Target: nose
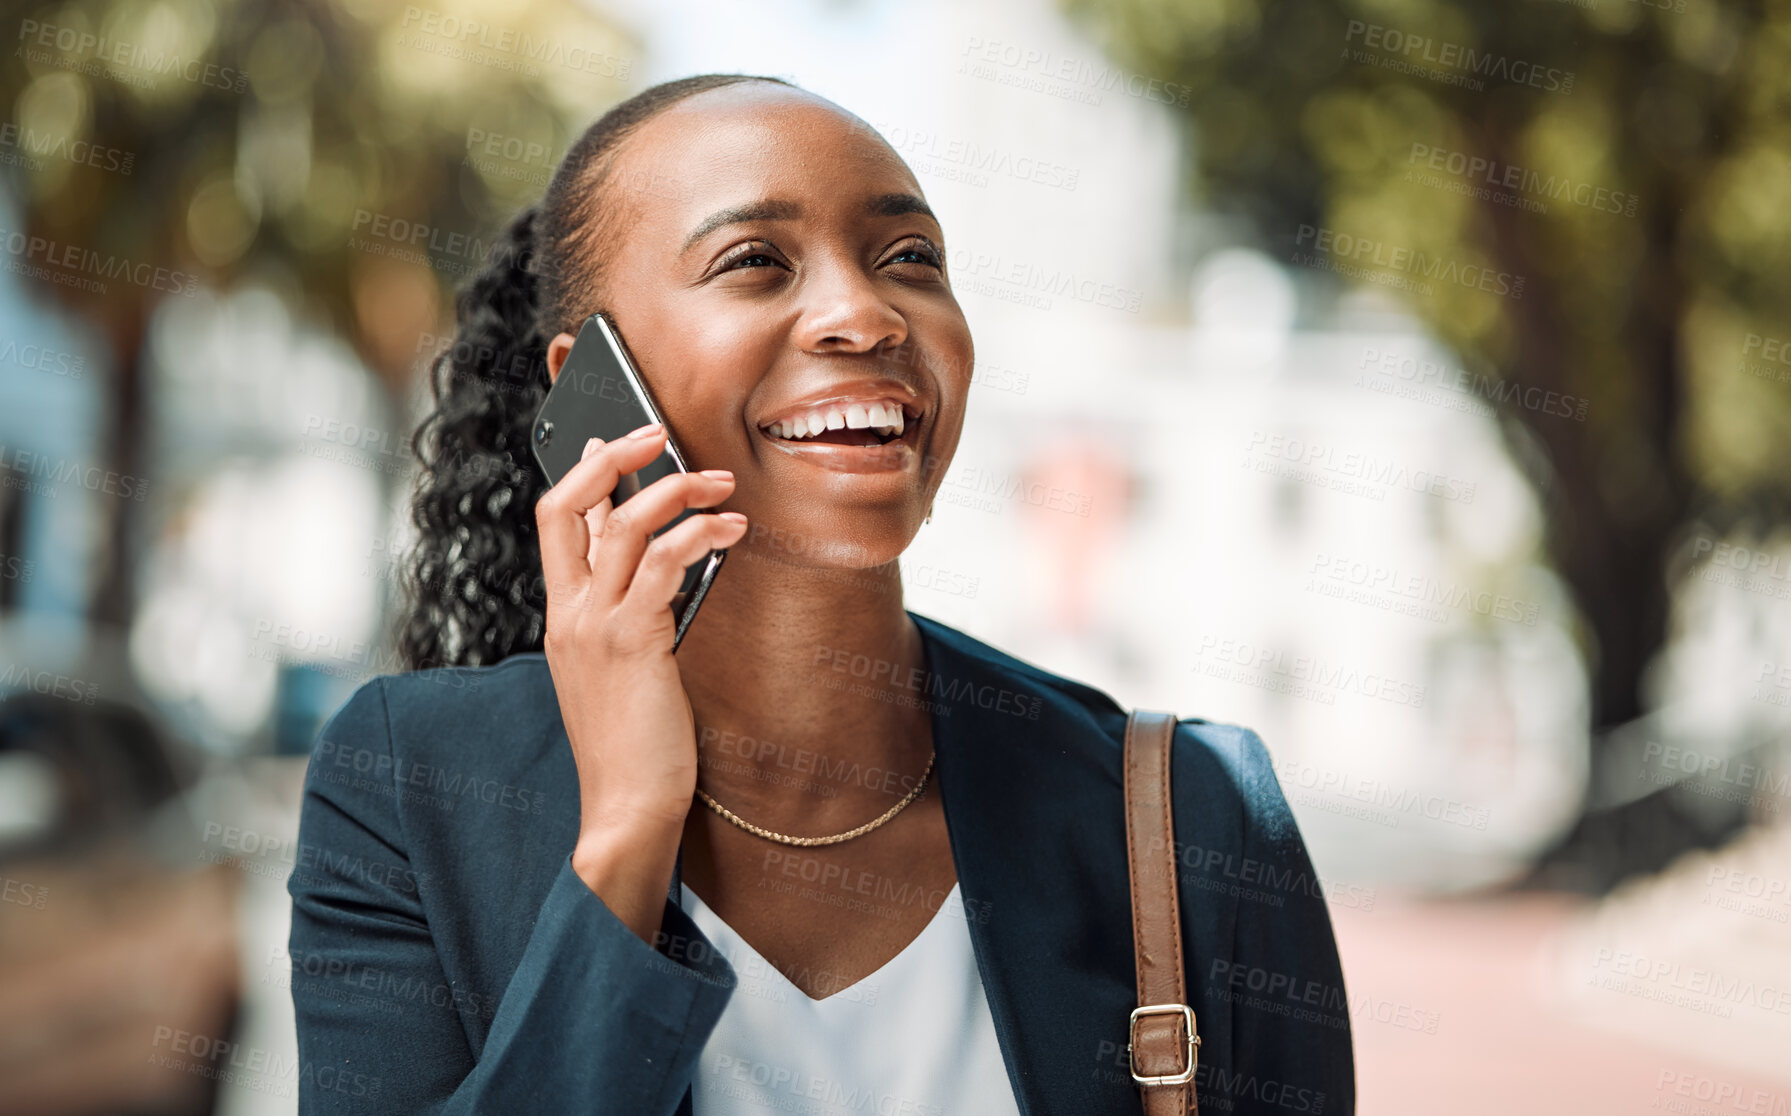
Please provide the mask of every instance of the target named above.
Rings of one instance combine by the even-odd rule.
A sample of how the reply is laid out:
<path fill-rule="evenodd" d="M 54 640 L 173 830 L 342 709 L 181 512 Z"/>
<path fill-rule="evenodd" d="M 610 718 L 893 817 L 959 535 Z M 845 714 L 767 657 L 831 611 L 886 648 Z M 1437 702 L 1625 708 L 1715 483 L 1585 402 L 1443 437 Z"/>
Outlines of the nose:
<path fill-rule="evenodd" d="M 852 260 L 833 260 L 820 267 L 804 286 L 804 306 L 796 331 L 796 340 L 806 352 L 874 352 L 882 348 L 900 346 L 907 338 L 907 320 L 880 292 L 876 279 Z"/>

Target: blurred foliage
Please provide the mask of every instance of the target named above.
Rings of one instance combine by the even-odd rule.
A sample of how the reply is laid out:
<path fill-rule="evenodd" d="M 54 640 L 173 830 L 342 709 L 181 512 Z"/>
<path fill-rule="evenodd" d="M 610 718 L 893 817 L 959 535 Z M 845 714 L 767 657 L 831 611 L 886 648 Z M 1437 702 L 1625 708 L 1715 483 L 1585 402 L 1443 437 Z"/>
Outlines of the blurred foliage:
<path fill-rule="evenodd" d="M 14 4 L 17 49 L 5 60 L 3 86 L 17 132 L 14 143 L 31 233 L 107 254 L 160 263 L 224 287 L 250 272 L 290 272 L 292 286 L 380 371 L 401 375 L 413 361 L 416 334 L 437 325 L 441 291 L 479 263 L 478 251 L 451 240 L 455 234 L 486 238 L 509 211 L 539 193 L 568 139 L 625 92 L 634 48 L 618 31 L 571 2 L 449 0 L 413 5 L 356 0 L 120 0 Z M 115 282 L 84 311 L 106 321 L 135 318 L 162 293 Z M 366 235 L 380 217 L 428 231 L 411 243 Z M 85 163 L 65 154 L 82 140 L 109 154 Z M 492 155 L 484 151 L 489 137 L 503 137 Z"/>
<path fill-rule="evenodd" d="M 143 402 L 139 364 L 146 323 L 157 302 L 196 282 L 224 288 L 252 277 L 281 291 L 301 318 L 350 340 L 396 396 L 451 321 L 447 293 L 484 263 L 499 222 L 541 193 L 564 148 L 591 120 L 627 93 L 636 47 L 615 28 L 569 0 L 429 0 L 421 5 L 350 0 L 27 0 L 8 6 L 14 48 L 0 64 L 0 88 L 11 115 L 0 127 L 0 158 L 26 211 L 27 234 L 85 259 L 165 268 L 164 278 L 140 283 L 111 278 L 99 294 L 66 281 L 66 274 L 91 275 L 91 263 L 47 267 L 65 278 L 43 286 L 101 329 L 115 354 L 109 467 L 138 476 Z M 95 619 L 119 623 L 129 617 L 127 530 L 114 523 L 112 571 L 94 606 Z M 14 250 L 18 265 L 44 265 L 44 257 Z M 131 501 L 117 501 L 113 514 L 132 514 Z"/>
<path fill-rule="evenodd" d="M 1587 400 L 1583 421 L 1514 402 L 1500 405 L 1507 435 L 1545 500 L 1551 556 L 1576 595 L 1594 678 L 1594 724 L 1609 727 L 1645 712 L 1644 671 L 1667 634 L 1670 570 L 1692 532 L 1767 531 L 1791 510 L 1791 366 L 1777 348 L 1791 336 L 1791 2 L 1686 0 L 1064 0 L 1120 65 L 1183 86 L 1190 200 L 1242 220 L 1279 259 L 1310 265 L 1315 236 L 1299 239 L 1302 226 L 1328 229 L 1378 245 L 1359 280 L 1416 278 L 1402 260 L 1419 256 L 1459 266 L 1462 281 L 1437 281 L 1405 299 L 1474 374 Z M 1470 264 L 1523 281 L 1521 298 L 1469 284 Z"/>

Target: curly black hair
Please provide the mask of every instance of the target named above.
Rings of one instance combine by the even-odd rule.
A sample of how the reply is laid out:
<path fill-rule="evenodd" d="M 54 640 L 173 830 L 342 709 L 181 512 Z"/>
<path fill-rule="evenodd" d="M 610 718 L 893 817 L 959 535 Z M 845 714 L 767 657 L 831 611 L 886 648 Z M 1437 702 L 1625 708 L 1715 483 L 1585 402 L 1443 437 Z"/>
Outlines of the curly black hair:
<path fill-rule="evenodd" d="M 545 591 L 533 506 L 547 486 L 527 447 L 531 424 L 551 384 L 546 365 L 546 341 L 560 331 L 573 332 L 598 306 L 603 260 L 590 249 L 603 238 L 614 154 L 623 140 L 657 113 L 694 94 L 748 80 L 791 86 L 780 77 L 709 73 L 654 85 L 606 111 L 566 152 L 539 202 L 520 211 L 493 245 L 487 264 L 456 293 L 456 337 L 429 369 L 434 407 L 409 440 L 422 466 L 412 496 L 411 519 L 420 534 L 402 560 L 400 583 L 405 601 L 397 627 L 398 654 L 407 669 L 491 665 L 510 655 L 542 649 L 545 628 Z"/>

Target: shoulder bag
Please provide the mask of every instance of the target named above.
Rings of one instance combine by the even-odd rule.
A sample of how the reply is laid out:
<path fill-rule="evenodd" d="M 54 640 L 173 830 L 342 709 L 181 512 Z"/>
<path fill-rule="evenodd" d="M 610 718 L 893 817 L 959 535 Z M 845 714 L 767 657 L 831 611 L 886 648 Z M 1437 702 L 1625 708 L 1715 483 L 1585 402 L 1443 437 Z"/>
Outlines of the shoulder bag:
<path fill-rule="evenodd" d="M 1195 1075 L 1199 1042 L 1194 1011 L 1188 1003 L 1182 953 L 1170 772 L 1171 745 L 1177 720 L 1173 713 L 1134 710 L 1128 718 L 1124 744 L 1124 786 L 1131 903 L 1139 1006 L 1130 1014 L 1127 1048 L 1131 1075 L 1139 1085 L 1145 1116 L 1198 1116 Z"/>

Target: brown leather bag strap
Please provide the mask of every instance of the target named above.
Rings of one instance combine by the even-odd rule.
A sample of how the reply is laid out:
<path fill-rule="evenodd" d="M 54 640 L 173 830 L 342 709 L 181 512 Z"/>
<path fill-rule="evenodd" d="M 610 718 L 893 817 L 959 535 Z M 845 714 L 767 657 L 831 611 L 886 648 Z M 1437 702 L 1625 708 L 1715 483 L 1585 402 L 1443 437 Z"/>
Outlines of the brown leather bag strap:
<path fill-rule="evenodd" d="M 1173 713 L 1134 711 L 1128 718 L 1125 739 L 1124 778 L 1131 899 L 1139 1006 L 1130 1019 L 1128 1048 L 1132 1075 L 1139 1084 L 1146 1116 L 1196 1116 L 1198 1111 L 1194 1076 L 1199 1044 L 1194 1013 L 1188 1004 L 1182 952 L 1170 775 L 1171 744 L 1177 720 Z"/>

